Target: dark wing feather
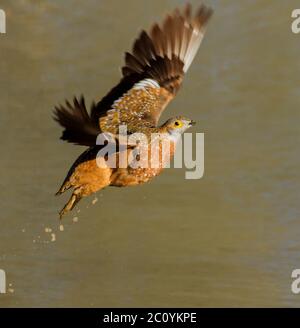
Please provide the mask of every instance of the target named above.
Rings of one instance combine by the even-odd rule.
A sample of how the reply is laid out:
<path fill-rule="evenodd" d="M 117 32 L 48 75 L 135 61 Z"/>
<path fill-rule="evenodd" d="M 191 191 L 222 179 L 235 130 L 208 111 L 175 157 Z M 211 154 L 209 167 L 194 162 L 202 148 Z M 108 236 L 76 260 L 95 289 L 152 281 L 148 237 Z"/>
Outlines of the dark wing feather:
<path fill-rule="evenodd" d="M 100 132 L 100 130 L 98 122 L 92 120 L 86 108 L 84 99 L 82 96 L 79 101 L 75 97 L 71 105 L 67 100 L 65 106 L 60 105 L 55 107 L 54 114 L 54 118 L 64 129 L 61 138 L 63 140 L 80 145 L 89 146 L 94 146 L 96 141 L 97 136 Z M 96 105 L 92 105 L 92 109 L 93 107 Z"/>

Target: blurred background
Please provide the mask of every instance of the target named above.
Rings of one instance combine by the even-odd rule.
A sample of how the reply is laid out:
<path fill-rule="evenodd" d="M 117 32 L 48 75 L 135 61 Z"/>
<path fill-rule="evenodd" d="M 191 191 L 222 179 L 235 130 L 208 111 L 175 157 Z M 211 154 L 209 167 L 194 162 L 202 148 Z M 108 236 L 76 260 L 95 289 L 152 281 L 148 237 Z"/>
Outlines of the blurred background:
<path fill-rule="evenodd" d="M 133 40 L 142 28 L 147 28 L 177 6 L 183 6 L 186 1 L 88 0 L 43 0 L 3 0 L 0 6 L 7 15 L 7 34 L 0 35 L 0 151 L 0 205 L 0 268 L 6 270 L 8 293 L 0 295 L 0 307 L 132 307 L 141 306 L 173 307 L 300 306 L 300 296 L 291 293 L 291 270 L 300 267 L 300 213 L 299 196 L 300 180 L 299 129 L 300 113 L 299 108 L 300 36 L 291 32 L 291 11 L 299 6 L 299 1 L 263 0 L 205 0 L 215 11 L 204 40 L 179 94 L 164 113 L 162 120 L 181 113 L 198 121 L 192 132 L 203 132 L 205 136 L 205 174 L 201 180 L 184 180 L 185 169 L 168 169 L 150 184 L 124 189 L 110 188 L 82 201 L 76 210 L 63 221 L 64 231 L 59 230 L 58 212 L 69 196 L 54 197 L 69 167 L 84 148 L 60 142 L 61 128 L 51 119 L 53 106 L 80 93 L 85 95 L 87 103 L 101 98 L 119 80 L 124 50 L 129 50 Z M 196 6 L 200 1 L 190 1 Z"/>

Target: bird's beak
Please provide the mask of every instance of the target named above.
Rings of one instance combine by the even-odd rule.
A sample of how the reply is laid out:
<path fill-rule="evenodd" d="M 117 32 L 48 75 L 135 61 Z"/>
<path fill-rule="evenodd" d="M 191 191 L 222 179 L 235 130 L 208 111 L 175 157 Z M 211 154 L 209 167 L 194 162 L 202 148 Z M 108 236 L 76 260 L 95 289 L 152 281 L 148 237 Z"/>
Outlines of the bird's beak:
<path fill-rule="evenodd" d="M 190 126 L 194 126 L 196 123 L 197 122 L 193 120 L 192 119 L 189 123 Z"/>

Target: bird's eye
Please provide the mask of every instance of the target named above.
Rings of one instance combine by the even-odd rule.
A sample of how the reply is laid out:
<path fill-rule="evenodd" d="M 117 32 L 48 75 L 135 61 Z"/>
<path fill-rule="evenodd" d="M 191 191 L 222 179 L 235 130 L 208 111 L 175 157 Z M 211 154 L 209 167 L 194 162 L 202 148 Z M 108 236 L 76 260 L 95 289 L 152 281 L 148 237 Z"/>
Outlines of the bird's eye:
<path fill-rule="evenodd" d="M 175 126 L 179 126 L 181 124 L 177 121 L 175 121 Z"/>

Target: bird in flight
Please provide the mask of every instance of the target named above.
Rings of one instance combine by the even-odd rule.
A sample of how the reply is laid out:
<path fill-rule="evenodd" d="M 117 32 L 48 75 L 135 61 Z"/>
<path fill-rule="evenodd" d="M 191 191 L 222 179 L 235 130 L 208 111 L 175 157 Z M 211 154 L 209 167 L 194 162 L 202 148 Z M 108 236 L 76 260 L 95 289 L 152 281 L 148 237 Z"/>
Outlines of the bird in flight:
<path fill-rule="evenodd" d="M 198 50 L 204 35 L 207 24 L 212 14 L 212 9 L 202 4 L 194 14 L 189 3 L 182 10 L 176 9 L 170 14 L 166 16 L 161 25 L 153 24 L 149 32 L 143 30 L 135 41 L 131 52 L 125 52 L 125 63 L 122 69 L 122 77 L 119 83 L 105 96 L 97 103 L 92 103 L 89 113 L 86 106 L 84 98 L 74 98 L 72 103 L 66 101 L 65 105 L 56 106 L 54 112 L 54 119 L 64 128 L 61 139 L 71 143 L 89 147 L 77 159 L 71 167 L 57 194 L 61 194 L 72 187 L 73 191 L 69 200 L 60 212 L 60 219 L 65 214 L 73 209 L 80 199 L 108 186 L 131 186 L 144 183 L 161 173 L 168 159 L 159 152 L 157 167 L 140 167 L 129 165 L 129 159 L 125 165 L 120 165 L 120 156 L 126 152 L 128 160 L 136 148 L 129 144 L 121 149 L 121 143 L 117 136 L 120 126 L 126 125 L 126 137 L 139 132 L 145 134 L 148 142 L 150 135 L 155 134 L 170 142 L 170 157 L 174 154 L 176 143 L 180 137 L 194 122 L 187 118 L 180 116 L 169 119 L 164 124 L 159 124 L 159 119 L 165 108 L 178 92 L 185 74 L 189 68 Z M 114 154 L 118 164 L 114 167 L 107 164 L 107 156 L 98 153 L 105 146 L 96 143 L 97 136 L 102 133 L 112 134 L 119 145 Z"/>

